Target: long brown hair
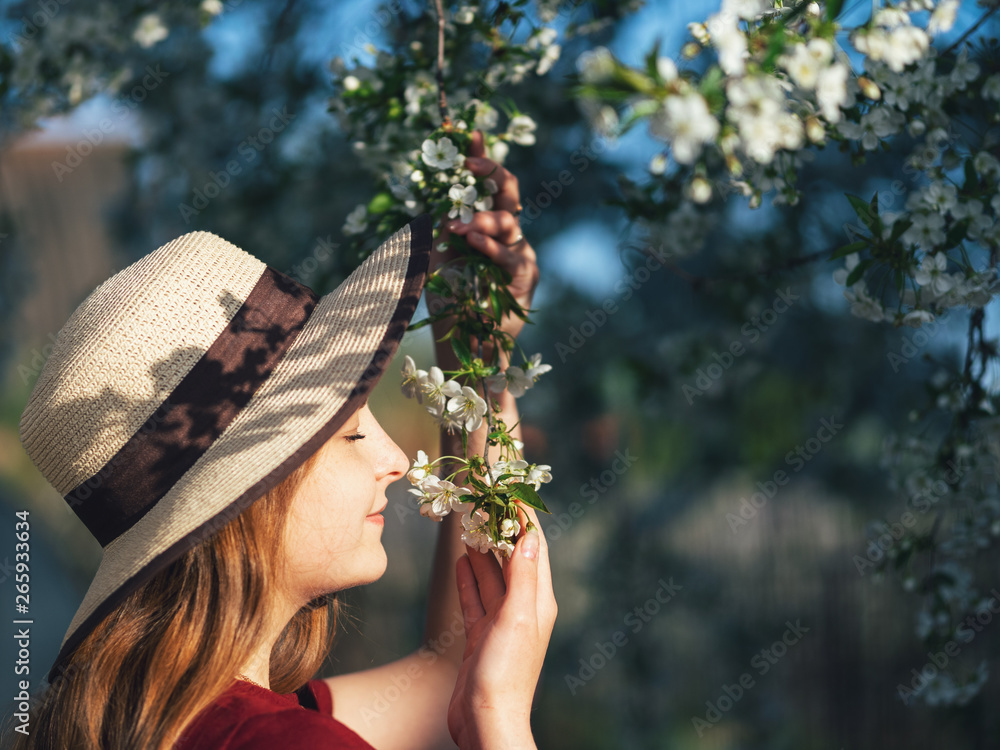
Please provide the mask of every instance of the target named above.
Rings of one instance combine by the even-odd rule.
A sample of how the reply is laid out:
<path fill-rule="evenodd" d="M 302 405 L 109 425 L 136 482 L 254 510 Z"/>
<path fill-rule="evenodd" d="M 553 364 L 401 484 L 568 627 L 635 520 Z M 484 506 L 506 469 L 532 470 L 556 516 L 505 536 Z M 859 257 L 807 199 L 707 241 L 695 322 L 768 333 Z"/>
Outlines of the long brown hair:
<path fill-rule="evenodd" d="M 275 563 L 279 558 L 288 506 L 295 491 L 315 463 L 318 450 L 287 478 L 202 544 L 191 550 L 129 596 L 84 639 L 66 664 L 66 669 L 32 704 L 29 736 L 13 733 L 15 750 L 49 750 L 79 748 L 166 750 L 176 743 L 188 723 L 231 685 L 234 672 L 249 659 L 266 623 L 268 591 L 275 579 Z M 328 606 L 319 600 L 297 612 L 270 654 L 270 685 L 277 693 L 294 691 L 316 673 L 331 646 L 336 615 L 336 598 L 332 597 Z"/>

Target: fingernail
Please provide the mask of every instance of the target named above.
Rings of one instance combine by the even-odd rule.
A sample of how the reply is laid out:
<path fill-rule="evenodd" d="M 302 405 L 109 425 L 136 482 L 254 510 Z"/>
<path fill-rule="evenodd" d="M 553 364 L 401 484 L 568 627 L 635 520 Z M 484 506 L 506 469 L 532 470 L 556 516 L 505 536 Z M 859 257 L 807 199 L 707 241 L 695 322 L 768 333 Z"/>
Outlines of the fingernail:
<path fill-rule="evenodd" d="M 466 164 L 469 166 L 481 166 L 485 164 L 486 160 L 480 157 L 466 157 Z"/>
<path fill-rule="evenodd" d="M 539 535 L 537 529 L 532 527 L 526 533 L 522 545 L 522 554 L 525 558 L 534 559 L 538 557 L 539 541 Z"/>

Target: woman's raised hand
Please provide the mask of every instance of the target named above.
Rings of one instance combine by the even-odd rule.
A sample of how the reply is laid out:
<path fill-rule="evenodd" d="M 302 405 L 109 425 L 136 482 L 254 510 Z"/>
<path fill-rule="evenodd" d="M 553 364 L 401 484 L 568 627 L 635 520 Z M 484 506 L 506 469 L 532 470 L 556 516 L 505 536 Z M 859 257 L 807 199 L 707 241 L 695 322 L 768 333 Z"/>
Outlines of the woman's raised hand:
<path fill-rule="evenodd" d="M 535 747 L 530 730 L 530 708 L 557 612 L 552 586 L 547 544 L 533 509 L 521 507 L 518 516 L 524 530 L 531 521 L 532 528 L 520 537 L 510 558 L 501 567 L 494 555 L 471 551 L 457 561 L 457 577 L 467 639 L 457 681 L 448 710 L 448 726 L 452 737 L 462 750 L 491 750 Z"/>
<path fill-rule="evenodd" d="M 436 239 L 435 246 L 444 242 L 451 233 L 464 236 L 470 245 L 510 273 L 512 280 L 507 289 L 524 310 L 529 310 L 539 278 L 539 271 L 534 250 L 522 234 L 518 215 L 520 211 L 520 197 L 517 178 L 498 163 L 485 157 L 482 132 L 475 130 L 465 164 L 473 174 L 483 177 L 488 176 L 496 183 L 498 190 L 493 196 L 493 209 L 475 212 L 470 223 L 463 223 L 458 219 L 443 222 L 441 236 Z M 512 339 L 519 334 L 525 322 L 517 315 L 507 314 L 502 322 L 500 329 Z M 458 256 L 453 250 L 441 253 L 435 250 L 432 255 L 431 265 L 432 269 Z M 450 328 L 449 323 L 435 325 L 436 339 Z M 435 296 L 428 294 L 428 304 L 431 311 L 435 310 Z"/>

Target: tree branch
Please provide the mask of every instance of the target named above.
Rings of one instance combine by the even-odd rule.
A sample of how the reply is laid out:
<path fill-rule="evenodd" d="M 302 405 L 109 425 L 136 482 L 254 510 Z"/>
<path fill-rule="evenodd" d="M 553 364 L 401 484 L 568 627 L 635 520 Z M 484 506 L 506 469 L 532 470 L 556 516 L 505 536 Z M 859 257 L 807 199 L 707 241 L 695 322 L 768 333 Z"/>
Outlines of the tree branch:
<path fill-rule="evenodd" d="M 996 6 L 989 10 L 971 27 L 965 32 L 952 44 L 941 53 L 942 57 L 952 52 L 965 41 L 993 14 L 1000 10 L 1000 6 Z"/>
<path fill-rule="evenodd" d="M 444 36 L 445 22 L 443 9 L 441 0 L 435 0 L 438 24 L 438 34 L 437 67 L 436 75 L 438 90 L 438 100 L 441 118 L 443 127 L 450 127 L 451 123 L 447 110 L 447 103 L 443 78 L 444 56 Z"/>

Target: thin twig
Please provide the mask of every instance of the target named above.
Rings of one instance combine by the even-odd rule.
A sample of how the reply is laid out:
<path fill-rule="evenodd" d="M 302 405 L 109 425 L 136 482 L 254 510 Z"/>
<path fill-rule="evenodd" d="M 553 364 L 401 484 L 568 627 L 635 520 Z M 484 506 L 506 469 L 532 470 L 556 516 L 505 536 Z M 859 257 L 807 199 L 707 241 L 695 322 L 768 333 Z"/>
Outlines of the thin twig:
<path fill-rule="evenodd" d="M 487 384 L 484 378 L 480 377 L 479 381 L 487 407 L 486 411 L 488 431 L 484 445 L 483 456 L 491 487 L 495 485 L 489 460 L 489 437 L 494 431 L 492 416 L 492 408 Z M 474 297 L 477 310 L 477 316 L 482 328 L 482 316 L 480 304 L 480 282 L 478 274 L 473 273 Z M 482 335 L 477 336 L 477 356 L 482 362 L 483 354 L 483 348 Z"/>
<path fill-rule="evenodd" d="M 437 69 L 436 74 L 438 90 L 438 97 L 440 113 L 443 127 L 450 127 L 451 123 L 447 110 L 447 103 L 443 79 L 444 57 L 444 38 L 445 22 L 443 9 L 441 0 L 435 0 L 438 23 Z"/>
<path fill-rule="evenodd" d="M 996 6 L 989 10 L 971 27 L 965 32 L 952 44 L 941 53 L 942 57 L 952 52 L 967 39 L 973 33 L 993 14 L 1000 10 L 1000 6 Z"/>

